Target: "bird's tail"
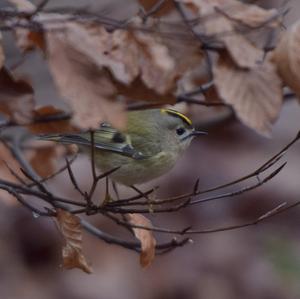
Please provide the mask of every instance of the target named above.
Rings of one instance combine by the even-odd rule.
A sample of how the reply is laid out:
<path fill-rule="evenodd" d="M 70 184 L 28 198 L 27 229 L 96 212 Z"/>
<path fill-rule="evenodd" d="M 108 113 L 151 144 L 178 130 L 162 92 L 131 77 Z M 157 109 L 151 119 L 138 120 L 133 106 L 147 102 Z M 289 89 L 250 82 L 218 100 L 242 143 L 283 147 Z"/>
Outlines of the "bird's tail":
<path fill-rule="evenodd" d="M 65 144 L 82 144 L 87 145 L 87 140 L 76 134 L 42 134 L 37 136 L 37 137 L 39 140 L 43 140 L 52 141 Z"/>

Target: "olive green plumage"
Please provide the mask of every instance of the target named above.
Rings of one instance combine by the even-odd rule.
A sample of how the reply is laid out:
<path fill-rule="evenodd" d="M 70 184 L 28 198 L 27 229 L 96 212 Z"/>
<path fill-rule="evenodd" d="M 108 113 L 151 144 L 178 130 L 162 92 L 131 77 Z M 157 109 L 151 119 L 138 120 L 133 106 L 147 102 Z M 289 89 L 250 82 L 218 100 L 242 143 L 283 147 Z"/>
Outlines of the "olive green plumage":
<path fill-rule="evenodd" d="M 128 116 L 127 129 L 121 132 L 117 130 L 105 123 L 101 124 L 99 129 L 95 131 L 94 135 L 95 157 L 95 164 L 100 170 L 105 172 L 120 166 L 120 168 L 111 174 L 110 178 L 115 181 L 127 185 L 133 185 L 146 182 L 160 176 L 168 171 L 173 167 L 180 156 L 188 146 L 193 136 L 203 133 L 194 130 L 189 119 L 180 113 L 176 111 L 168 109 L 151 109 L 128 112 Z M 40 138 L 69 144 L 73 143 L 77 144 L 85 153 L 90 154 L 91 136 L 89 132 L 84 133 L 51 135 L 45 135 Z"/>

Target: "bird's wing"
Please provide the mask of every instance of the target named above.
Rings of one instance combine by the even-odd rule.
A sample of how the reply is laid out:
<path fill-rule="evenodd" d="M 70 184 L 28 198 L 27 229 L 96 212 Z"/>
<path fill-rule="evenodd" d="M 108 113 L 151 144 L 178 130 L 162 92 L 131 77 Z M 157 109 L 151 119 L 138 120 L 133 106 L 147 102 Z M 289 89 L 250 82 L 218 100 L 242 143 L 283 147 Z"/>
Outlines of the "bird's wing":
<path fill-rule="evenodd" d="M 130 157 L 137 160 L 148 158 L 132 146 L 129 136 L 109 126 L 103 126 L 94 131 L 94 147 L 101 150 L 108 151 L 121 154 L 122 155 Z M 60 143 L 69 144 L 77 144 L 81 146 L 92 146 L 91 137 L 91 133 L 87 132 L 82 133 L 58 134 L 40 135 L 38 139 L 55 141 Z"/>

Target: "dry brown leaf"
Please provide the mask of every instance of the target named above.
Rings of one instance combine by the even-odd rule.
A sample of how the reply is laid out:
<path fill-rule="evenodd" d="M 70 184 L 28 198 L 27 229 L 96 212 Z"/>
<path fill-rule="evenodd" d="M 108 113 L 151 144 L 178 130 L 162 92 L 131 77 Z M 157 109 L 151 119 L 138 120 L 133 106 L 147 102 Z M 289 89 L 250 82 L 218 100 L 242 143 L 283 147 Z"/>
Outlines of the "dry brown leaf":
<path fill-rule="evenodd" d="M 73 121 L 79 128 L 97 128 L 102 121 L 106 121 L 119 128 L 124 126 L 126 122 L 126 117 L 122 103 L 112 100 L 116 92 L 114 87 L 107 77 L 103 69 L 98 66 L 95 61 L 98 56 L 96 48 L 92 45 L 86 32 L 81 27 L 74 24 L 68 24 L 62 32 L 54 31 L 46 33 L 48 61 L 55 81 L 60 91 L 72 108 L 74 114 Z M 82 51 L 84 48 L 88 49 L 89 54 Z"/>
<path fill-rule="evenodd" d="M 49 64 L 56 83 L 64 97 L 68 100 L 74 111 L 74 122 L 82 128 L 97 127 L 101 121 L 107 121 L 121 129 L 125 124 L 126 119 L 122 103 L 115 101 L 118 94 L 115 82 L 129 86 L 139 75 L 146 88 L 153 89 L 159 94 L 168 93 L 175 85 L 175 79 L 177 75 L 175 71 L 175 61 L 169 56 L 167 47 L 158 43 L 148 35 L 138 32 L 134 34 L 123 30 L 116 30 L 112 33 L 108 33 L 103 27 L 99 26 L 91 28 L 87 28 L 80 24 L 74 23 L 64 24 L 64 30 L 60 32 L 53 30 L 46 35 Z M 107 68 L 110 72 L 114 80 L 108 75 Z"/>
<path fill-rule="evenodd" d="M 86 260 L 85 256 L 83 255 L 82 248 L 82 230 L 79 217 L 76 216 L 67 211 L 61 209 L 57 209 L 57 219 L 59 228 L 65 240 L 65 244 L 62 250 L 63 262 L 63 267 L 66 269 L 78 268 L 82 270 L 87 273 L 92 273 L 93 270 Z"/>
<path fill-rule="evenodd" d="M 0 144 L 0 177 L 2 180 L 6 180 L 11 182 L 18 183 L 18 181 L 15 176 L 11 173 L 7 166 L 8 165 L 17 175 L 23 179 L 26 179 L 20 170 L 20 166 L 19 163 L 15 160 L 8 149 L 1 143 Z M 16 204 L 17 202 L 16 198 L 15 197 L 3 190 L 0 190 L 0 200 L 9 205 Z"/>
<path fill-rule="evenodd" d="M 55 80 L 62 94 L 67 98 L 75 113 L 74 117 L 81 126 L 98 126 L 99 122 L 105 120 L 117 127 L 122 127 L 125 122 L 121 104 L 115 101 L 118 95 L 140 100 L 147 100 L 151 98 L 156 102 L 161 101 L 162 104 L 175 102 L 175 92 L 177 88 L 177 82 L 184 74 L 187 69 L 195 67 L 202 58 L 201 51 L 194 46 L 181 47 L 182 54 L 186 50 L 187 59 L 178 59 L 175 54 L 180 47 L 175 43 L 171 43 L 154 34 L 148 34 L 141 30 L 116 30 L 109 32 L 102 26 L 85 26 L 81 24 L 69 22 L 62 25 L 63 30 L 53 30 L 47 33 L 46 38 L 48 49 L 48 60 Z M 142 26 L 141 21 L 137 18 L 131 21 L 131 26 L 135 27 Z M 195 54 L 190 55 L 194 50 Z M 150 27 L 155 25 L 150 23 Z"/>
<path fill-rule="evenodd" d="M 124 44 L 119 50 L 119 56 L 123 55 L 125 64 L 129 70 L 133 68 L 132 74 L 135 76 L 132 77 L 129 85 L 122 84 L 114 79 L 114 82 L 117 87 L 118 93 L 125 96 L 130 100 L 154 101 L 163 104 L 176 104 L 176 96 L 175 94 L 178 89 L 180 80 L 184 77 L 189 70 L 200 67 L 199 66 L 203 60 L 203 54 L 197 42 L 195 44 L 195 37 L 185 25 L 181 23 L 170 23 L 148 18 L 146 24 L 140 25 L 138 18 L 133 21 L 134 26 L 143 28 L 147 31 L 151 32 L 151 34 L 146 33 L 142 30 L 134 30 L 121 33 L 127 36 L 124 40 Z M 133 56 L 130 61 L 126 57 L 128 55 L 126 43 L 132 45 Z M 112 53 L 114 56 L 115 49 Z"/>
<path fill-rule="evenodd" d="M 36 7 L 36 6 L 29 1 L 27 0 L 9 0 L 9 2 L 17 7 L 17 9 L 28 12 L 34 11 Z"/>
<path fill-rule="evenodd" d="M 239 30 L 241 26 L 258 27 L 279 26 L 279 22 L 267 22 L 273 19 L 278 13 L 275 9 L 266 10 L 255 5 L 242 3 L 236 0 L 181 0 L 182 3 L 192 4 L 194 8 L 193 11 L 197 10 L 197 16 L 200 17 L 200 22 L 198 28 L 194 27 L 202 34 L 206 34 L 208 42 L 219 43 L 223 44 L 237 65 L 240 67 L 248 68 L 255 67 L 257 61 L 262 59 L 263 55 L 263 51 L 255 47 L 250 40 L 247 39 L 246 35 L 242 34 Z"/>
<path fill-rule="evenodd" d="M 232 58 L 240 67 L 249 68 L 255 67 L 257 63 L 263 59 L 264 52 L 256 47 L 242 35 L 229 35 L 227 36 L 223 36 L 222 39 L 226 47 Z"/>
<path fill-rule="evenodd" d="M 47 142 L 40 140 L 32 140 L 29 144 L 25 144 L 31 149 L 27 154 L 27 158 L 32 166 L 39 176 L 43 178 L 53 174 L 54 172 L 58 170 L 59 162 L 60 158 L 64 156 L 67 150 L 65 146 L 61 145 L 51 142 Z"/>
<path fill-rule="evenodd" d="M 145 85 L 149 88 L 154 88 L 157 92 L 162 94 L 174 87 L 174 79 L 177 75 L 176 68 L 176 62 L 169 54 L 168 48 L 154 37 L 152 35 L 146 34 L 138 30 L 132 32 L 124 30 L 116 30 L 111 33 L 106 31 L 103 26 L 84 27 L 80 24 L 72 23 L 67 24 L 69 42 L 78 51 L 92 60 L 98 68 L 105 68 L 109 69 L 114 78 L 121 83 L 128 85 L 132 82 L 139 76 Z M 139 18 L 131 22 L 137 27 L 139 24 Z M 79 43 L 79 37 L 81 42 Z"/>
<path fill-rule="evenodd" d="M 15 36 L 16 44 L 21 51 L 23 52 L 27 52 L 36 49 L 34 48 L 38 48 L 45 52 L 45 45 L 44 34 L 41 32 L 28 31 L 27 29 L 22 28 L 18 28 L 15 32 Z"/>
<path fill-rule="evenodd" d="M 33 114 L 33 109 L 35 104 L 33 96 L 33 89 L 30 84 L 23 80 L 19 80 L 15 79 L 11 73 L 7 69 L 3 68 L 0 71 L 0 112 L 4 113 L 10 117 L 10 120 L 18 124 L 25 124 L 30 122 L 32 118 Z"/>
<path fill-rule="evenodd" d="M 170 14 L 174 9 L 174 2 L 171 0 L 165 0 L 159 8 L 160 9 L 157 9 L 153 15 L 153 16 L 157 17 L 161 17 Z M 139 0 L 138 2 L 142 5 L 146 13 L 152 10 L 156 5 L 159 1 L 155 0 Z"/>
<path fill-rule="evenodd" d="M 51 116 L 58 115 L 65 113 L 64 111 L 51 105 L 45 105 L 47 106 L 36 107 L 33 112 L 34 114 L 34 119 L 38 120 L 47 117 Z"/>
<path fill-rule="evenodd" d="M 261 62 L 263 57 L 263 51 L 252 44 L 245 34 L 242 34 L 243 30 L 248 27 L 254 28 L 271 27 L 279 26 L 279 22 L 276 22 L 277 10 L 265 10 L 255 5 L 247 4 L 234 0 L 183 0 L 184 3 L 193 4 L 193 11 L 196 11 L 200 20 L 197 28 L 198 32 L 205 34 L 209 42 L 224 44 L 226 51 L 220 52 L 220 57 L 217 62 L 213 62 L 214 82 L 219 95 L 226 103 L 231 104 L 241 121 L 258 132 L 265 135 L 270 135 L 271 125 L 276 119 L 280 110 L 282 99 L 281 81 L 275 71 L 273 64 L 269 61 Z"/>
<path fill-rule="evenodd" d="M 151 36 L 138 31 L 136 31 L 133 40 L 130 39 L 126 42 L 125 40 L 124 46 L 128 43 L 136 43 L 138 57 L 139 61 L 136 67 L 140 74 L 142 80 L 148 88 L 155 89 L 159 94 L 163 94 L 175 88 L 176 64 L 175 60 L 169 55 L 168 48 L 164 45 L 158 42 Z M 126 65 L 130 66 L 130 62 Z"/>
<path fill-rule="evenodd" d="M 175 62 L 176 66 L 174 70 L 178 77 L 180 77 L 188 71 L 195 68 L 204 61 L 205 62 L 203 51 L 199 46 L 199 42 L 195 42 L 195 36 L 191 31 L 184 23 L 180 22 L 166 22 L 155 19 L 148 19 L 147 24 L 147 29 L 153 32 L 151 35 L 155 40 L 155 41 L 160 43 L 167 47 L 169 55 L 172 57 Z"/>
<path fill-rule="evenodd" d="M 99 123 L 103 121 L 109 122 L 116 127 L 121 128 L 126 125 L 126 116 L 124 112 L 125 100 L 121 103 L 120 99 L 145 101 L 150 100 L 164 104 L 176 103 L 175 95 L 178 81 L 188 69 L 195 68 L 202 57 L 201 51 L 197 45 L 190 43 L 176 39 L 180 35 L 187 39 L 192 35 L 184 25 L 178 33 L 178 23 L 175 27 L 170 24 L 168 30 L 162 34 L 159 29 L 164 23 L 148 19 L 145 25 L 140 18 L 136 17 L 129 22 L 127 30 L 119 29 L 108 32 L 102 25 L 89 25 L 73 22 L 66 22 L 61 15 L 48 13 L 40 13 L 33 17 L 43 24 L 46 30 L 44 35 L 20 29 L 19 45 L 24 51 L 37 46 L 42 49 L 46 48 L 49 65 L 58 88 L 71 107 L 74 113 L 74 123 L 79 127 L 84 129 L 98 127 Z M 32 6 L 27 8 L 22 5 L 22 9 L 33 10 Z M 159 23 L 159 27 L 157 31 L 157 23 Z M 142 28 L 146 30 L 137 29 Z"/>
<path fill-rule="evenodd" d="M 264 25 L 273 27 L 279 25 L 277 18 L 279 15 L 277 9 L 265 9 L 258 6 L 254 4 L 243 3 L 237 0 L 179 0 L 179 2 L 190 4 L 192 4 L 194 8 L 194 12 L 196 9 L 202 17 L 210 17 L 215 20 L 221 18 L 225 18 L 229 21 L 224 23 L 228 29 L 234 25 L 231 21 L 239 22 L 244 25 L 251 27 L 258 27 Z"/>
<path fill-rule="evenodd" d="M 34 169 L 41 177 L 45 177 L 55 172 L 58 168 L 58 164 L 59 158 L 66 154 L 67 148 L 61 145 L 58 145 L 54 143 L 36 140 L 32 140 L 28 143 L 26 143 L 26 147 L 29 147 L 24 152 L 25 157 L 29 162 Z M 24 176 L 23 172 L 20 170 L 21 166 L 14 158 L 4 144 L 0 143 L 0 179 L 16 183 L 20 183 L 16 177 L 9 169 L 9 168 L 20 177 L 24 182 L 28 181 L 28 178 Z M 11 195 L 6 192 L 7 191 L 0 190 L 0 199 L 9 204 L 14 204 L 18 201 Z"/>
<path fill-rule="evenodd" d="M 279 73 L 284 82 L 300 97 L 300 43 L 300 21 L 298 21 L 287 31 L 283 34 L 277 46 L 272 54 L 272 59 L 275 63 L 277 67 Z"/>
<path fill-rule="evenodd" d="M 235 21 L 240 23 L 240 24 L 248 26 L 252 28 L 258 28 L 264 26 L 266 26 L 270 28 L 274 28 L 280 26 L 280 20 L 278 11 L 275 9 L 265 9 L 260 7 L 256 5 L 239 2 L 235 1 L 233 5 L 229 5 L 224 7 L 224 12 L 229 15 L 231 19 Z"/>
<path fill-rule="evenodd" d="M 142 267 L 145 267 L 149 266 L 152 262 L 155 256 L 155 251 L 156 241 L 153 235 L 153 232 L 149 230 L 146 230 L 138 228 L 132 228 L 135 236 L 141 243 L 140 263 Z M 129 223 L 133 225 L 139 226 L 143 226 L 151 228 L 152 224 L 149 219 L 140 214 L 126 214 L 126 218 Z"/>
<path fill-rule="evenodd" d="M 27 127 L 33 134 L 49 133 L 75 132 L 76 128 L 71 124 L 71 119 L 59 120 L 59 117 L 66 114 L 66 112 L 51 105 L 36 107 L 33 111 L 33 118 L 32 123 L 27 126 Z"/>
<path fill-rule="evenodd" d="M 280 79 L 276 72 L 276 68 L 271 62 L 267 61 L 251 69 L 244 69 L 238 68 L 230 58 L 225 59 L 225 54 L 213 68 L 215 85 L 221 98 L 227 103 L 232 105 L 237 115 L 243 123 L 262 134 L 268 136 L 271 130 L 271 124 L 277 119 L 282 103 L 282 84 Z"/>
<path fill-rule="evenodd" d="M 27 30 L 29 29 L 21 28 L 21 27 L 14 30 L 16 43 L 19 48 L 22 52 L 26 52 L 32 50 L 37 47 L 44 51 L 45 49 L 45 45 L 44 36 L 42 32 L 32 31 Z M 30 1 L 24 0 L 9 0 L 12 4 L 16 6 L 17 9 L 23 12 L 27 12 L 30 13 L 35 11 L 36 7 L 36 6 L 31 3 Z"/>

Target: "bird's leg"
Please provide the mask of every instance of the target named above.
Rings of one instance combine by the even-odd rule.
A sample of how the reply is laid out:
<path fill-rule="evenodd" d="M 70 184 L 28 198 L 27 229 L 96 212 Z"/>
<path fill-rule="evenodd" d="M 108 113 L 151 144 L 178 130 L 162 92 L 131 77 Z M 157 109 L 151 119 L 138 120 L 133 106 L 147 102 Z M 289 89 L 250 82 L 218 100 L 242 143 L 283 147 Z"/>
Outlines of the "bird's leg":
<path fill-rule="evenodd" d="M 101 205 L 101 206 L 105 206 L 108 203 L 113 201 L 114 200 L 111 196 L 109 192 L 109 179 L 106 175 L 105 180 L 105 197 Z"/>

